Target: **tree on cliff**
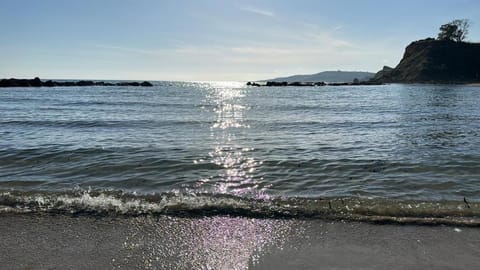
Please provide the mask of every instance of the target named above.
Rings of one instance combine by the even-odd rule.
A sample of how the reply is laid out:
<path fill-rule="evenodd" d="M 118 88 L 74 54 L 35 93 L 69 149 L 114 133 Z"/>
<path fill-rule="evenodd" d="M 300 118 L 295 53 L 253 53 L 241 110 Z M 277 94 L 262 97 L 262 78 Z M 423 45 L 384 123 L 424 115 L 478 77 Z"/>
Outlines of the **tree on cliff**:
<path fill-rule="evenodd" d="M 470 22 L 468 19 L 462 19 L 460 20 L 458 19 L 443 25 L 440 28 L 440 32 L 438 35 L 438 39 L 441 40 L 449 40 L 453 41 L 460 42 L 464 41 L 469 32 Z"/>

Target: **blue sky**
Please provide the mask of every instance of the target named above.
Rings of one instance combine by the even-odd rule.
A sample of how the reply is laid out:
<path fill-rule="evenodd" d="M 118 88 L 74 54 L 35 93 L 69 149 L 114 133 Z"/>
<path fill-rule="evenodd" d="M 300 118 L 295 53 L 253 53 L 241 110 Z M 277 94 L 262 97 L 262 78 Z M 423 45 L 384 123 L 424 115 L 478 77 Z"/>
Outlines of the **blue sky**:
<path fill-rule="evenodd" d="M 343 1 L 303 0 L 288 1 L 274 0 L 229 1 L 225 0 L 156 0 L 29 0 L 0 0 L 0 77 L 26 77 L 88 79 L 207 80 L 257 80 L 286 75 L 314 73 L 326 70 L 352 70 L 376 72 L 385 65 L 395 66 L 402 56 L 405 46 L 414 40 L 436 36 L 440 25 L 457 18 L 468 18 L 473 22 L 468 40 L 480 42 L 480 4 L 479 0 L 406 0 L 402 1 L 358 0 Z"/>

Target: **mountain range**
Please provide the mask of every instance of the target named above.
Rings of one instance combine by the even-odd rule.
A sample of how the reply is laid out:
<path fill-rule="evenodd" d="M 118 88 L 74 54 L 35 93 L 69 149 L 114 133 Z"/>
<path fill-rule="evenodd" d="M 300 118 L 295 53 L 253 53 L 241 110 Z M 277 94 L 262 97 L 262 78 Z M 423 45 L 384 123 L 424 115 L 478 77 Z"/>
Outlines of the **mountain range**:
<path fill-rule="evenodd" d="M 353 82 L 354 79 L 358 79 L 360 81 L 367 81 L 371 79 L 375 76 L 375 73 L 368 72 L 350 71 L 326 71 L 318 73 L 307 75 L 296 75 L 285 77 L 281 77 L 262 81 L 285 82 L 349 82 Z"/>

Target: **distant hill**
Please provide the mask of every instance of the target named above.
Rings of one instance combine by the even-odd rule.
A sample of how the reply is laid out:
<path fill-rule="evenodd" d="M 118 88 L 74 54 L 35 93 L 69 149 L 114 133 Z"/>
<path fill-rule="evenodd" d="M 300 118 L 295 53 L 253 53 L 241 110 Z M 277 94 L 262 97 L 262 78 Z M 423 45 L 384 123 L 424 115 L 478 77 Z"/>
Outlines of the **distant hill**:
<path fill-rule="evenodd" d="M 360 81 L 365 81 L 369 80 L 374 77 L 375 73 L 366 72 L 348 71 L 325 71 L 319 73 L 308 75 L 296 75 L 265 80 L 263 81 L 287 82 L 352 82 L 356 77 Z"/>
<path fill-rule="evenodd" d="M 372 81 L 380 83 L 465 83 L 480 82 L 480 43 L 472 43 L 436 40 L 431 38 L 413 42 L 407 46 L 403 58 L 395 68 L 385 67 L 377 73 Z"/>

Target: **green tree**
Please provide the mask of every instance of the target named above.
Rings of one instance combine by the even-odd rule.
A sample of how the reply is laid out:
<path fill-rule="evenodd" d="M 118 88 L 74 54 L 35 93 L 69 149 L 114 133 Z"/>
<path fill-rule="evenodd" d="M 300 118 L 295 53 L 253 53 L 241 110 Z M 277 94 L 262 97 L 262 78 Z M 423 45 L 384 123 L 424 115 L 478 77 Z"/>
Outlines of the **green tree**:
<path fill-rule="evenodd" d="M 470 22 L 468 19 L 462 19 L 460 20 L 458 19 L 443 25 L 440 28 L 440 32 L 438 35 L 438 39 L 441 40 L 449 40 L 453 41 L 460 42 L 464 41 L 469 32 Z"/>

